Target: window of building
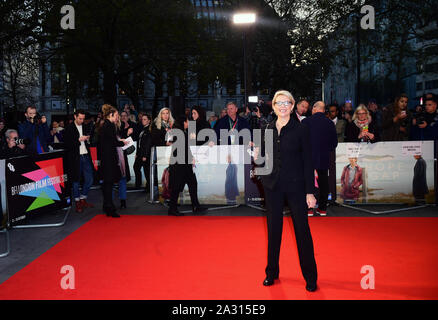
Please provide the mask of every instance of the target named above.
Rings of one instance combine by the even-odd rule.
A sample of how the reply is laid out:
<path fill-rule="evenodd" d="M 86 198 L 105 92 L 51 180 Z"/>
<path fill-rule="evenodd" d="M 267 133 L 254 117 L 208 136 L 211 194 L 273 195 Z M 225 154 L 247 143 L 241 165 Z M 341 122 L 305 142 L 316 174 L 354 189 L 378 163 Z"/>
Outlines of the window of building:
<path fill-rule="evenodd" d="M 63 76 L 63 68 L 62 64 L 58 61 L 52 61 L 51 64 L 50 81 L 51 79 L 51 95 L 54 96 L 60 95 L 64 92 L 64 88 L 65 80 Z"/>
<path fill-rule="evenodd" d="M 416 83 L 416 90 L 419 91 L 423 90 L 423 82 L 418 82 L 420 83 Z"/>
<path fill-rule="evenodd" d="M 438 88 L 438 79 L 436 80 L 426 81 L 426 90 Z"/>
<path fill-rule="evenodd" d="M 431 64 L 427 64 L 425 70 L 426 72 L 431 73 L 438 73 L 438 63 L 433 63 Z"/>

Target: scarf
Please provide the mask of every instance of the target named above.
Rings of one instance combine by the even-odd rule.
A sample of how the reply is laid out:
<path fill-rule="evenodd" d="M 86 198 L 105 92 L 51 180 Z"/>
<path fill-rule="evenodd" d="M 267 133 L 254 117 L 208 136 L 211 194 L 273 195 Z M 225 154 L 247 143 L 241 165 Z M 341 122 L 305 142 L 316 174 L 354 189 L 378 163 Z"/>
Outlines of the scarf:
<path fill-rule="evenodd" d="M 368 118 L 362 121 L 361 121 L 358 119 L 354 120 L 355 125 L 362 130 L 362 129 L 370 124 L 372 119 L 370 118 L 372 117 L 368 117 Z"/>

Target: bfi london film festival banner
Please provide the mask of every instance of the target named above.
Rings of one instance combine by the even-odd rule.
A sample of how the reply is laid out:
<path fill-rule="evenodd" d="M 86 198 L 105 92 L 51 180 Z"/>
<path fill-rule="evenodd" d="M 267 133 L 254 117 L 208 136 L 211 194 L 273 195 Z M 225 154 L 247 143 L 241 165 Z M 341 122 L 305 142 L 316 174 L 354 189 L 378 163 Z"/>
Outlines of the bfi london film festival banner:
<path fill-rule="evenodd" d="M 401 142 L 353 143 L 339 143 L 336 152 L 336 188 L 339 202 L 354 203 L 412 203 L 425 201 L 430 204 L 435 203 L 434 166 L 434 141 L 406 141 Z"/>
<path fill-rule="evenodd" d="M 195 165 L 193 169 L 197 179 L 198 187 L 198 197 L 201 204 L 212 205 L 233 205 L 245 203 L 245 181 L 244 146 L 232 145 L 230 146 L 191 146 L 192 154 L 195 160 Z M 159 191 L 160 197 L 163 193 L 163 172 L 168 168 L 170 159 L 171 147 L 157 147 L 157 167 Z M 191 204 L 187 184 L 182 194 L 183 204 Z"/>
<path fill-rule="evenodd" d="M 8 159 L 5 162 L 6 193 L 10 224 L 15 225 L 25 220 L 28 216 L 45 212 L 52 212 L 56 210 L 62 209 L 70 206 L 70 198 L 67 186 L 67 175 L 64 171 L 63 157 L 64 153 L 63 151 L 49 153 L 43 154 L 32 157 L 28 156 Z"/>

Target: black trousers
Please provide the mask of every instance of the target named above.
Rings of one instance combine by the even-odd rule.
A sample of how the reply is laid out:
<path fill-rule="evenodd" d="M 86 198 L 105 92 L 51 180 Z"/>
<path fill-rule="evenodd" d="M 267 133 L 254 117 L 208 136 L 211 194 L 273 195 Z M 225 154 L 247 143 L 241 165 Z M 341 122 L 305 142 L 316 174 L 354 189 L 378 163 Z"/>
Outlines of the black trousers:
<path fill-rule="evenodd" d="M 271 190 L 265 187 L 265 198 L 268 211 L 267 214 L 268 238 L 268 262 L 265 271 L 267 276 L 275 277 L 279 275 L 279 260 L 281 243 L 283 226 L 283 216 L 284 200 L 286 199 L 289 205 L 293 222 L 301 270 L 306 283 L 311 284 L 316 284 L 317 278 L 317 269 L 314 254 L 313 242 L 308 222 L 306 196 L 304 192 L 284 192 L 280 190 Z"/>
<path fill-rule="evenodd" d="M 142 184 L 142 176 L 141 169 L 143 169 L 146 179 L 147 183 L 146 184 L 146 191 L 149 191 L 150 183 L 150 160 L 151 159 L 147 158 L 147 161 L 142 161 L 142 157 L 137 157 L 135 160 L 133 167 L 135 174 L 135 184 L 136 188 L 140 188 Z"/>
<path fill-rule="evenodd" d="M 318 174 L 318 185 L 319 189 L 318 204 L 318 209 L 325 211 L 327 210 L 327 205 L 329 189 L 328 173 L 328 169 L 316 169 L 316 170 Z"/>
<path fill-rule="evenodd" d="M 116 208 L 113 202 L 113 183 L 104 181 L 102 185 L 103 197 L 103 209 L 106 213 L 115 211 L 117 209 Z"/>
<path fill-rule="evenodd" d="M 200 205 L 198 200 L 197 191 L 197 180 L 192 165 L 183 165 L 178 164 L 170 166 L 169 174 L 171 194 L 170 201 L 169 205 L 171 209 L 176 209 L 179 193 L 183 190 L 186 183 L 188 186 L 192 207 L 198 206 Z"/>

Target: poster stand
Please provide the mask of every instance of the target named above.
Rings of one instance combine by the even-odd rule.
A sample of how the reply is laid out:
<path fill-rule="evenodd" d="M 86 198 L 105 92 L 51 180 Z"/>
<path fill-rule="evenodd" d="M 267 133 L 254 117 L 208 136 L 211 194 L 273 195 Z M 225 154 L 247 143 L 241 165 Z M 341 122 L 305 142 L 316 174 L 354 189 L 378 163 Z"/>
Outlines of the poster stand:
<path fill-rule="evenodd" d="M 13 226 L 10 228 L 15 229 L 21 229 L 38 228 L 57 227 L 59 227 L 64 226 L 68 217 L 72 207 L 71 206 L 66 208 L 60 209 L 66 212 L 62 221 L 61 222 L 45 224 L 38 224 L 20 225 Z"/>
<path fill-rule="evenodd" d="M 403 212 L 420 209 L 428 207 L 437 206 L 438 203 L 437 175 L 438 170 L 437 165 L 437 145 L 435 141 L 434 146 L 434 174 L 435 180 L 434 182 L 435 204 L 425 204 L 417 205 L 389 210 L 378 211 L 366 209 L 361 207 L 368 206 L 392 206 L 396 205 L 401 206 L 407 206 L 410 204 L 400 203 L 362 203 L 348 204 L 335 202 L 331 203 L 336 206 L 339 206 L 347 208 L 358 211 L 376 215 L 381 215 L 386 214 Z"/>
<path fill-rule="evenodd" d="M 5 239 L 6 245 L 5 243 L 6 248 L 4 252 L 0 253 L 0 258 L 8 256 L 10 252 L 10 242 L 9 233 L 7 229 L 5 228 L 1 230 L 0 229 L 0 233 L 5 234 Z"/>
<path fill-rule="evenodd" d="M 371 206 L 369 205 L 378 206 L 403 205 L 404 204 L 399 204 L 377 203 L 371 203 L 361 204 L 349 205 L 341 203 L 334 202 L 334 206 L 339 206 L 347 208 L 354 210 L 363 212 L 376 215 L 395 213 L 413 210 L 419 209 L 431 206 L 435 206 L 432 204 L 428 204 L 417 206 L 413 206 L 411 207 L 394 209 L 390 210 L 378 211 L 362 208 L 359 206 Z"/>
<path fill-rule="evenodd" d="M 152 161 L 150 163 L 150 193 L 148 203 L 153 204 L 159 204 L 165 206 L 166 208 L 168 207 L 166 203 L 163 203 L 157 200 L 153 200 L 155 199 L 155 192 L 159 192 L 154 187 L 155 172 L 157 159 L 156 156 L 156 151 L 155 147 L 152 147 L 151 152 L 151 157 Z M 237 204 L 235 205 L 230 205 L 213 207 L 209 207 L 206 211 L 211 211 L 228 209 L 240 207 L 241 206 L 245 204 Z M 193 211 L 191 210 L 182 210 L 181 213 L 193 213 Z"/>

